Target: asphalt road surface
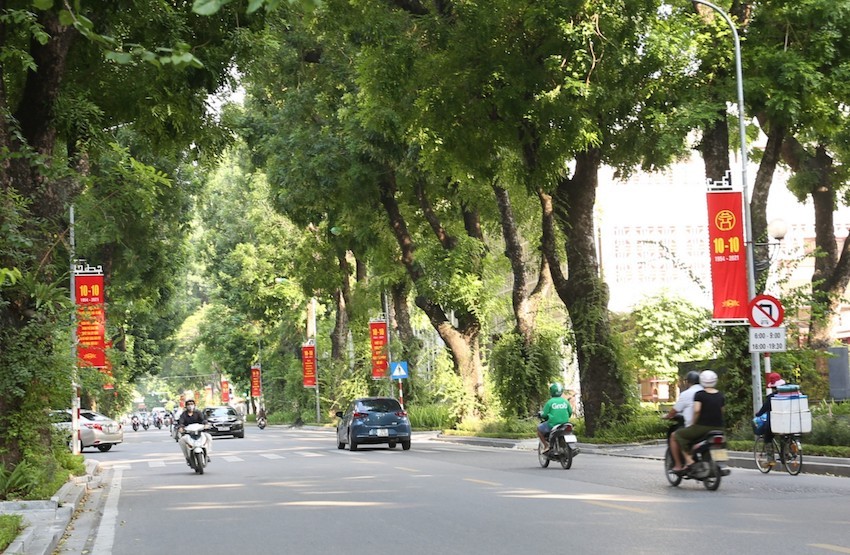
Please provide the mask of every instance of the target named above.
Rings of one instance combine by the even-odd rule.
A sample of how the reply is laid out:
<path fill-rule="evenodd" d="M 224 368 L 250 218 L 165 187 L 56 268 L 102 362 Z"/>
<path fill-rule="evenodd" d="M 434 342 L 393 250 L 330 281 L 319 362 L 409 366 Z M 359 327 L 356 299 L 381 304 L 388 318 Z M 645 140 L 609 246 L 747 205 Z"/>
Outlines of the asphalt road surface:
<path fill-rule="evenodd" d="M 125 433 L 125 442 L 106 453 L 85 452 L 102 463 L 104 488 L 90 499 L 89 513 L 98 516 L 89 531 L 79 524 L 56 553 L 137 555 L 188 552 L 216 554 L 263 553 L 310 554 L 371 553 L 440 554 L 671 553 L 850 553 L 850 479 L 815 475 L 790 476 L 780 471 L 763 475 L 754 470 L 734 469 L 716 492 L 706 491 L 700 482 L 685 481 L 677 488 L 669 487 L 660 461 L 581 453 L 568 471 L 553 462 L 546 470 L 539 467 L 535 452 L 446 443 L 416 433 L 410 451 L 366 446 L 355 452 L 339 450 L 331 430 L 292 429 L 272 426 L 262 431 L 249 426 L 244 439 L 217 438 L 206 474 L 198 476 L 185 464 L 177 444 L 163 431 L 153 430 Z"/>

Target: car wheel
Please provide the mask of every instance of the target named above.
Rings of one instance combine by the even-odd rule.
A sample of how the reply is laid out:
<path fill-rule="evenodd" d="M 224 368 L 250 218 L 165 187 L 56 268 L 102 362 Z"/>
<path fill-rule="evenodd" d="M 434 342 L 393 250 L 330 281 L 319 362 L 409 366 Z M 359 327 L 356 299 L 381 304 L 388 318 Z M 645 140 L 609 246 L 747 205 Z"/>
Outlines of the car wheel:
<path fill-rule="evenodd" d="M 396 445 L 396 442 L 394 441 L 390 441 L 388 445 L 389 449 L 395 449 Z"/>
<path fill-rule="evenodd" d="M 411 447 L 411 440 L 407 439 L 409 440 L 402 440 L 401 442 L 403 451 L 404 450 L 409 450 Z"/>
<path fill-rule="evenodd" d="M 349 428 L 348 437 L 348 443 L 350 451 L 355 451 L 358 449 L 358 445 L 356 441 L 352 435 L 350 430 Z"/>
<path fill-rule="evenodd" d="M 101 451 L 101 452 L 105 452 L 109 451 L 112 447 L 114 445 L 110 444 L 102 444 L 97 446 L 97 449 Z"/>
<path fill-rule="evenodd" d="M 244 438 L 245 436 L 244 431 L 239 434 L 234 436 L 234 437 L 239 438 Z"/>

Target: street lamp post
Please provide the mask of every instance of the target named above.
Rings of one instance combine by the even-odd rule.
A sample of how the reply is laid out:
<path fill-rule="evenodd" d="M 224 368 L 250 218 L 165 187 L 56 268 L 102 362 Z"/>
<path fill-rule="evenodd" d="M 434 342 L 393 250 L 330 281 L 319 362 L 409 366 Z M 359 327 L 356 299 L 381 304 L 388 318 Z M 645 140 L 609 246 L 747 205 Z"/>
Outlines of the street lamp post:
<path fill-rule="evenodd" d="M 747 261 L 748 296 L 751 301 L 755 296 L 755 288 L 753 240 L 747 174 L 748 159 L 745 126 L 745 118 L 741 53 L 739 37 L 736 27 L 726 12 L 717 6 L 705 0 L 692 0 L 696 3 L 707 6 L 719 14 L 725 21 L 731 30 L 734 45 L 739 125 L 739 133 L 741 156 L 741 175 L 744 204 L 745 234 Z M 751 355 L 751 365 L 753 396 L 753 409 L 756 413 L 760 409 L 762 402 L 762 383 L 759 354 L 754 351 Z"/>

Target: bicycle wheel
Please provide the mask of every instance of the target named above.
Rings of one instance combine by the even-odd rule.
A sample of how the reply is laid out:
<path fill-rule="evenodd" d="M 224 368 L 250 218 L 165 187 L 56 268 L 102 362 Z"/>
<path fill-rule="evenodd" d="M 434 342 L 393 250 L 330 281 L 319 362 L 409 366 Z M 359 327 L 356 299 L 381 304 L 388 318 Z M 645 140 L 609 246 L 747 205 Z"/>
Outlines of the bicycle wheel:
<path fill-rule="evenodd" d="M 771 455 L 775 453 L 773 441 L 766 445 L 765 444 L 764 436 L 761 435 L 756 437 L 753 450 L 755 463 L 759 471 L 765 474 L 769 472 L 775 464 L 772 459 Z"/>
<path fill-rule="evenodd" d="M 798 438 L 791 436 L 784 436 L 782 443 L 782 462 L 787 472 L 791 475 L 797 475 L 802 471 L 803 460 L 802 445 Z"/>

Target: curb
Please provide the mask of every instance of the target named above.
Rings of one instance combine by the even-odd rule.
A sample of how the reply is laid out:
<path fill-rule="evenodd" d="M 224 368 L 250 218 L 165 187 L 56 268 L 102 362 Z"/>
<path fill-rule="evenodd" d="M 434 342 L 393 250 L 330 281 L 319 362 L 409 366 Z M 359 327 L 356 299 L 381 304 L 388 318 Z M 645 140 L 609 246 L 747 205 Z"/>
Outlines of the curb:
<path fill-rule="evenodd" d="M 86 474 L 71 479 L 62 486 L 53 497 L 45 501 L 17 501 L 0 503 L 0 513 L 13 513 L 22 515 L 25 528 L 3 553 L 13 555 L 49 555 L 55 551 L 75 513 L 82 503 L 88 490 L 99 485 L 100 479 L 98 475 L 99 462 L 85 459 Z"/>
<path fill-rule="evenodd" d="M 604 445 L 581 443 L 577 444 L 583 453 L 605 456 L 612 456 L 653 460 L 663 460 L 666 443 L 663 439 L 645 443 L 613 444 Z M 844 458 L 817 456 L 805 456 L 805 448 L 802 474 L 808 474 L 844 477 L 850 477 L 850 459 Z M 494 438 L 485 438 L 470 436 L 456 436 L 437 434 L 433 439 L 438 441 L 460 443 L 470 445 L 497 447 L 518 450 L 535 450 L 537 445 L 537 439 L 517 440 Z M 752 452 L 729 451 L 730 459 L 727 464 L 732 468 L 756 469 Z"/>

